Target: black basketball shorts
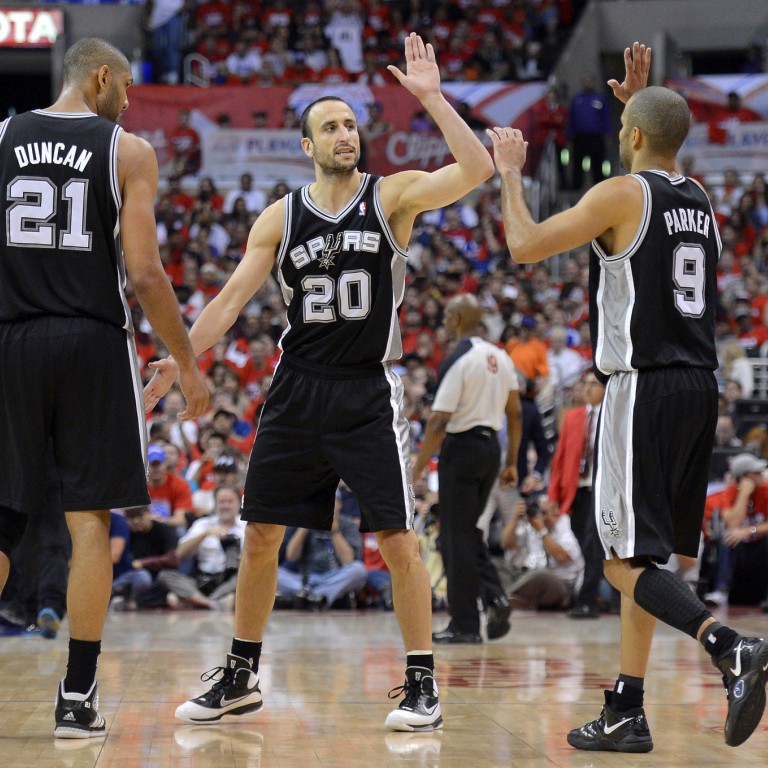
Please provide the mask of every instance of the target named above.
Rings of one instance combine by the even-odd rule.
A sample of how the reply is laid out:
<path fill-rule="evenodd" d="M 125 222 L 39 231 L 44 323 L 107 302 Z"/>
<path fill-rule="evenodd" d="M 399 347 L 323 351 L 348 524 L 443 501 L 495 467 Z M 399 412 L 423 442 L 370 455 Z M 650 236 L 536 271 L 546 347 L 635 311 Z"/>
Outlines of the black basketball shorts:
<path fill-rule="evenodd" d="M 357 497 L 363 514 L 362 530 L 376 531 L 412 528 L 414 504 L 408 448 L 408 423 L 402 413 L 403 384 L 390 364 L 378 364 L 359 368 L 332 368 L 299 361 L 284 354 L 275 373 L 261 417 L 249 464 L 245 487 L 242 518 L 248 521 L 329 530 L 332 524 L 335 492 L 341 477 Z"/>
<path fill-rule="evenodd" d="M 607 384 L 600 415 L 594 481 L 594 512 L 600 539 L 607 557 L 649 556 L 664 564 L 673 553 L 694 557 L 698 554 L 710 463 L 716 425 L 718 392 L 714 374 L 709 370 L 686 367 L 670 367 L 612 374 Z"/>
<path fill-rule="evenodd" d="M 0 324 L 0 467 L 0 504 L 24 513 L 43 505 L 46 483 L 46 455 L 51 442 L 65 511 L 96 510 L 149 504 L 146 477 L 146 431 L 140 380 L 133 338 L 125 331 L 108 323 L 88 318 L 42 317 L 20 322 Z"/>

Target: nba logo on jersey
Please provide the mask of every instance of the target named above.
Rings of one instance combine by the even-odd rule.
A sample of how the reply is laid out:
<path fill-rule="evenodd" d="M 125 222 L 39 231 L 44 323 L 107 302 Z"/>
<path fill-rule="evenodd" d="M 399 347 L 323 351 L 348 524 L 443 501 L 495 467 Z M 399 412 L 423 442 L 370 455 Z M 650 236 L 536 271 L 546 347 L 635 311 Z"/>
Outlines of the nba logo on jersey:
<path fill-rule="evenodd" d="M 359 216 L 365 216 L 367 211 L 367 203 L 364 201 L 359 204 Z"/>

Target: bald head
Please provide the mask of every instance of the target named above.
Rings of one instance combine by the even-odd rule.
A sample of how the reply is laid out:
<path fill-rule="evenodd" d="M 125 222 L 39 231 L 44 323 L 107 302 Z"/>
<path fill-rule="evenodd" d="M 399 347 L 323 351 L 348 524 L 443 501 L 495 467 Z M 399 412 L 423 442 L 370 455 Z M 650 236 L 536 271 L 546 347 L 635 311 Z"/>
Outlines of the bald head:
<path fill-rule="evenodd" d="M 482 310 L 476 297 L 470 294 L 457 294 L 448 301 L 445 311 L 446 319 L 449 318 L 456 323 L 458 334 L 459 336 L 467 335 L 477 330 L 480 326 L 482 315 Z"/>
<path fill-rule="evenodd" d="M 626 128 L 630 130 L 635 127 L 640 129 L 651 152 L 668 157 L 675 157 L 688 133 L 690 125 L 690 110 L 684 98 L 674 91 L 663 87 L 652 86 L 640 90 L 631 97 L 625 108 L 623 121 Z"/>
<path fill-rule="evenodd" d="M 109 43 L 99 38 L 84 38 L 69 48 L 64 57 L 63 74 L 65 85 L 72 85 L 84 82 L 106 64 L 114 73 L 125 71 L 130 72 L 130 65 L 125 55 L 118 49 Z"/>

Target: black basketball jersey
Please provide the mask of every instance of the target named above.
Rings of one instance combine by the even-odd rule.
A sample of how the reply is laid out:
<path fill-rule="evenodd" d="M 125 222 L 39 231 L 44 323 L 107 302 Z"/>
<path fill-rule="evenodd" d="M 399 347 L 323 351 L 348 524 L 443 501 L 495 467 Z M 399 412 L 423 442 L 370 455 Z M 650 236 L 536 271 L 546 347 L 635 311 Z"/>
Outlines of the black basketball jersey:
<path fill-rule="evenodd" d="M 117 148 L 121 127 L 93 113 L 56 113 L 35 111 L 13 116 L 0 125 L 0 191 L 4 213 L 0 220 L 0 323 L 41 316 L 88 317 L 104 320 L 130 330 L 130 315 L 124 293 L 125 269 L 118 237 L 121 200 L 117 172 Z"/>
<path fill-rule="evenodd" d="M 590 261 L 590 321 L 595 369 L 607 375 L 614 372 L 680 365 L 716 369 L 718 365 L 715 346 L 716 271 L 721 245 L 717 224 L 708 197 L 696 183 L 682 176 L 670 176 L 662 171 L 645 171 L 634 175 L 641 185 L 644 197 L 643 216 L 636 236 L 626 250 L 617 254 L 606 254 L 597 241 L 592 242 Z"/>
<path fill-rule="evenodd" d="M 288 310 L 288 325 L 279 345 L 286 352 L 321 365 L 356 366 L 393 360 L 400 357 L 402 349 L 397 310 L 403 298 L 407 254 L 396 242 L 381 208 L 378 189 L 381 177 L 364 174 L 357 192 L 341 212 L 334 216 L 318 208 L 311 200 L 306 186 L 286 196 L 284 232 L 277 254 L 278 278 Z"/>

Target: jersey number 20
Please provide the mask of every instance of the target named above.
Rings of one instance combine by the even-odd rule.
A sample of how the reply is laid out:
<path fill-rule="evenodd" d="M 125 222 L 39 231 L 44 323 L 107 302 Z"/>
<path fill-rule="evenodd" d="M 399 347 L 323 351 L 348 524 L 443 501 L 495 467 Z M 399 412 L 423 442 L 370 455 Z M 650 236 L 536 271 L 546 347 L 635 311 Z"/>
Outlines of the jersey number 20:
<path fill-rule="evenodd" d="M 361 320 L 369 315 L 371 308 L 371 275 L 363 270 L 348 270 L 342 272 L 337 281 L 329 275 L 304 276 L 300 284 L 305 293 L 303 300 L 304 323 L 330 323 L 336 320 L 336 309 L 333 302 L 337 295 L 338 315 L 347 320 Z"/>

